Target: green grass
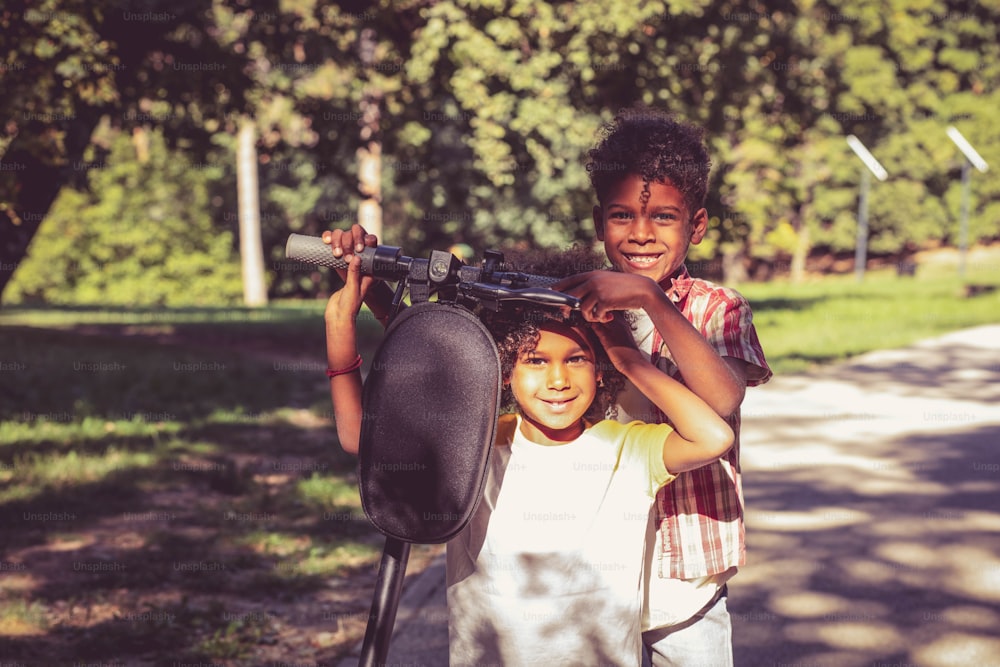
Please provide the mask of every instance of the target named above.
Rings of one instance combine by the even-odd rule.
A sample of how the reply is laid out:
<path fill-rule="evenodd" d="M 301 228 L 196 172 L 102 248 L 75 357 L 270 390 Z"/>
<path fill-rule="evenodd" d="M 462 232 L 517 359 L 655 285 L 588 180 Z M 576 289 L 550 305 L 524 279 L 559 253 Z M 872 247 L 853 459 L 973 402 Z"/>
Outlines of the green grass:
<path fill-rule="evenodd" d="M 174 308 L 176 309 L 69 306 L 52 307 L 4 306 L 0 313 L 0 325 L 25 325 L 55 327 L 74 327 L 80 325 L 131 325 L 181 327 L 230 327 L 237 328 L 252 327 L 255 332 L 277 332 L 294 330 L 312 323 L 321 325 L 325 301 L 286 301 L 273 303 L 266 308 L 228 307 Z"/>
<path fill-rule="evenodd" d="M 873 350 L 898 347 L 958 329 L 1000 322 L 1000 270 L 984 265 L 963 280 L 945 267 L 925 267 L 914 277 L 898 277 L 894 271 L 868 271 L 860 283 L 852 276 L 827 277 L 798 284 L 785 281 L 743 285 L 738 288 L 749 300 L 754 313 L 754 322 L 770 365 L 776 373 L 803 371 L 820 364 L 838 361 Z M 965 296 L 965 287 L 970 284 L 990 286 L 994 289 L 974 296 Z"/>
<path fill-rule="evenodd" d="M 322 304 L 309 303 L 301 305 L 279 305 L 265 310 L 237 309 L 192 309 L 176 311 L 100 311 L 92 309 L 0 309 L 0 393 L 0 419 L 6 417 L 24 420 L 72 421 L 92 415 L 114 420 L 174 421 L 203 417 L 215 411 L 256 415 L 273 405 L 275 397 L 298 397 L 307 385 L 325 386 L 325 354 Z M 360 351 L 368 360 L 381 337 L 381 326 L 369 318 L 361 318 Z M 288 357 L 288 363 L 273 362 L 273 357 Z"/>

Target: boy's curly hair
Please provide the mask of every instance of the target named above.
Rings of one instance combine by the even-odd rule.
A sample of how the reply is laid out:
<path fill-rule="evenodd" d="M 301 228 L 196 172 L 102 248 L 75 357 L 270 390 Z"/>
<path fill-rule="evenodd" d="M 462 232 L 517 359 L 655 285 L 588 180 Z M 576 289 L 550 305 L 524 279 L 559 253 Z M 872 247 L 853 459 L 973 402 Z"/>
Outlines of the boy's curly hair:
<path fill-rule="evenodd" d="M 630 173 L 638 175 L 646 182 L 641 203 L 648 201 L 650 182 L 668 181 L 681 192 L 691 215 L 704 206 L 707 193 L 709 171 L 711 164 L 703 139 L 704 131 L 700 127 L 677 120 L 670 113 L 638 105 L 620 111 L 613 121 L 601 127 L 599 143 L 588 152 L 587 170 L 599 201 L 603 203 L 610 187 Z"/>
<path fill-rule="evenodd" d="M 536 308 L 505 307 L 498 312 L 484 311 L 479 314 L 496 341 L 500 358 L 502 376 L 505 384 L 502 396 L 502 406 L 506 409 L 516 408 L 516 401 L 508 383 L 519 357 L 535 349 L 540 339 L 541 330 L 546 323 L 564 322 L 560 315 Z M 565 250 L 545 250 L 541 249 L 505 251 L 505 270 L 560 278 L 588 271 L 607 268 L 607 260 L 590 248 L 575 245 Z M 614 366 L 589 323 L 574 321 L 568 324 L 582 333 L 594 351 L 596 368 L 601 378 L 594 401 L 584 416 L 588 421 L 595 422 L 613 416 L 617 395 L 624 386 L 625 378 Z"/>

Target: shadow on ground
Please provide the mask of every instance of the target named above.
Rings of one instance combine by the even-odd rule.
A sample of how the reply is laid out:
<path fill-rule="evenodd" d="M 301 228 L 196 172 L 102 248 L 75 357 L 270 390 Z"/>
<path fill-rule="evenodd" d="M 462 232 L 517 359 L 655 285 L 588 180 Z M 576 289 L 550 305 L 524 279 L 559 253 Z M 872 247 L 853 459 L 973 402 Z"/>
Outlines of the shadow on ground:
<path fill-rule="evenodd" d="M 897 351 L 873 354 L 814 374 L 776 379 L 772 386 L 749 392 L 743 429 L 743 454 L 749 561 L 730 585 L 736 662 L 740 667 L 774 666 L 875 667 L 886 666 L 955 667 L 1000 665 L 1000 408 L 1000 330 L 992 326 L 976 342 L 955 338 Z"/>

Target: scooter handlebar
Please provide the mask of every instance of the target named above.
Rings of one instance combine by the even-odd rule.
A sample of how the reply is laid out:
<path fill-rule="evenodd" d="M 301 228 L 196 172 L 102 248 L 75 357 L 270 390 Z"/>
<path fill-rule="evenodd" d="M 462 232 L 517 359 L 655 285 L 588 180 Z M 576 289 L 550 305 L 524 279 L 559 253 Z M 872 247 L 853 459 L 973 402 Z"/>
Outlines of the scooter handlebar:
<path fill-rule="evenodd" d="M 358 255 L 362 258 L 361 273 L 381 279 L 394 281 L 406 277 L 413 262 L 427 260 L 415 260 L 402 254 L 398 247 L 380 245 L 375 247 L 367 247 Z M 517 290 L 528 288 L 547 288 L 558 282 L 560 278 L 527 274 L 519 272 L 497 271 L 484 278 L 482 268 L 462 265 L 456 282 L 467 283 L 485 283 Z M 330 246 L 324 243 L 320 237 L 291 233 L 286 242 L 286 258 L 345 271 L 349 265 L 344 260 L 333 256 Z M 529 292 L 507 298 L 531 300 Z M 552 299 L 551 295 L 540 295 L 544 299 Z"/>

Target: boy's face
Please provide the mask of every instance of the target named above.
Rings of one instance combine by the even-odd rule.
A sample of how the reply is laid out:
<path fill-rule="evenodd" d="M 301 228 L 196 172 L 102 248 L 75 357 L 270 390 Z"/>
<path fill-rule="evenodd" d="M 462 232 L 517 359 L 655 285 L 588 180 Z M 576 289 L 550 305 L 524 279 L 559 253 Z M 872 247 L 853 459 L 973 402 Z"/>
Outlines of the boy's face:
<path fill-rule="evenodd" d="M 688 210 L 681 192 L 669 182 L 649 182 L 649 200 L 643 206 L 641 196 L 645 185 L 641 176 L 631 173 L 614 184 L 608 191 L 601 206 L 594 206 L 593 214 L 598 239 L 603 241 L 607 257 L 622 272 L 647 276 L 661 284 L 676 272 L 684 262 L 689 245 L 700 243 L 707 229 L 707 211 L 703 208 L 691 214 Z"/>
<path fill-rule="evenodd" d="M 583 432 L 583 417 L 595 399 L 598 379 L 594 353 L 584 335 L 575 328 L 559 323 L 550 323 L 541 328 L 539 342 L 533 351 L 522 354 L 516 361 L 510 379 L 510 385 L 522 416 L 522 433 L 530 440 L 539 444 L 559 444 L 572 441 Z"/>

